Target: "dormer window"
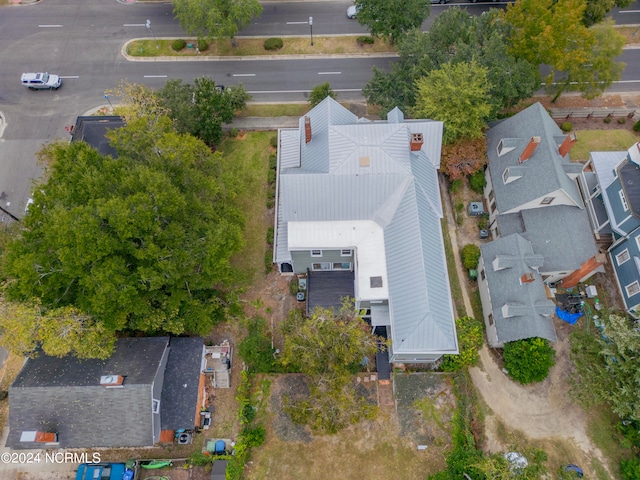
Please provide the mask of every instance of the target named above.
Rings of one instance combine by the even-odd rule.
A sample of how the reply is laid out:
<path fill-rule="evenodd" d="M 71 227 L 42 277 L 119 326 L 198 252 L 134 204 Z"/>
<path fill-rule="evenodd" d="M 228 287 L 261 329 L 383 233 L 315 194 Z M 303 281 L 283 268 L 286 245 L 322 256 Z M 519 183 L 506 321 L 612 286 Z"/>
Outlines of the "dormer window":
<path fill-rule="evenodd" d="M 522 177 L 522 171 L 520 167 L 516 166 L 517 167 L 506 167 L 504 171 L 502 176 L 504 185 L 510 183 Z"/>
<path fill-rule="evenodd" d="M 509 177 L 509 169 L 510 168 L 506 167 L 503 173 L 503 183 L 508 183 Z"/>
<path fill-rule="evenodd" d="M 623 190 L 619 190 L 619 194 L 622 206 L 624 210 L 624 211 L 628 211 L 629 209 L 628 203 L 624 192 Z"/>

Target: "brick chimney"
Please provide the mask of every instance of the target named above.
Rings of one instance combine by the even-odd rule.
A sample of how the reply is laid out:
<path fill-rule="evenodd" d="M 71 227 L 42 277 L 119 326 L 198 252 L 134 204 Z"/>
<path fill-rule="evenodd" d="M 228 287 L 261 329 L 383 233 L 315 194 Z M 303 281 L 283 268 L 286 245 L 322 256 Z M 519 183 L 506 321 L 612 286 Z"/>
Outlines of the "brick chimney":
<path fill-rule="evenodd" d="M 520 281 L 521 279 L 521 284 L 530 283 L 534 282 L 535 278 L 533 273 L 529 272 L 522 275 Z"/>
<path fill-rule="evenodd" d="M 542 139 L 538 136 L 533 136 L 519 158 L 519 163 L 522 163 L 528 160 L 532 155 Z"/>
<path fill-rule="evenodd" d="M 411 134 L 410 145 L 410 150 L 413 151 L 419 151 L 424 143 L 423 137 L 423 133 L 413 133 Z"/>
<path fill-rule="evenodd" d="M 560 146 L 559 149 L 559 153 L 561 157 L 563 157 L 568 154 L 571 149 L 573 146 L 577 141 L 577 137 L 574 131 L 568 135 L 565 138 L 563 142 Z"/>
<path fill-rule="evenodd" d="M 311 128 L 310 119 L 308 116 L 305 116 L 304 119 L 305 139 L 305 143 L 309 143 L 312 139 L 312 132 Z"/>

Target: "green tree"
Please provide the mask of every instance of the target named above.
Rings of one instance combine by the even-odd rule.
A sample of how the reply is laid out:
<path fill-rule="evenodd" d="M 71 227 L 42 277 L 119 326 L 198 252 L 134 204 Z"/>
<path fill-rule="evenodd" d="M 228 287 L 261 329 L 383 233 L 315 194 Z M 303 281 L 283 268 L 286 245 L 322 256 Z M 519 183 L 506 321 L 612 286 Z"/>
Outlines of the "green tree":
<path fill-rule="evenodd" d="M 526 384 L 543 381 L 548 375 L 550 370 L 555 364 L 555 351 L 550 345 L 548 340 L 535 337 L 506 343 L 503 352 L 505 368 L 513 379 L 523 384 Z"/>
<path fill-rule="evenodd" d="M 305 318 L 299 310 L 292 310 L 282 326 L 284 344 L 281 360 L 282 364 L 307 375 L 309 383 L 309 396 L 305 398 L 284 398 L 286 410 L 295 422 L 309 425 L 313 430 L 326 433 L 334 433 L 351 424 L 373 416 L 377 409 L 358 393 L 352 381 L 352 372 L 356 371 L 366 357 L 376 352 L 379 338 L 369 333 L 369 328 L 355 313 L 353 302 L 346 302 L 338 313 L 328 309 L 316 308 L 309 318 Z"/>
<path fill-rule="evenodd" d="M 637 365 L 640 357 L 640 331 L 636 328 L 624 317 L 612 314 L 603 316 L 605 321 L 602 335 L 589 335 L 577 331 L 571 334 L 571 355 L 575 368 L 572 378 L 572 395 L 586 405 L 594 405 L 605 401 L 610 406 L 612 411 L 621 419 L 640 422 L 640 402 L 637 395 L 640 390 L 640 370 Z"/>
<path fill-rule="evenodd" d="M 393 42 L 402 37 L 402 35 L 412 29 L 419 28 L 429 15 L 430 11 L 430 0 L 356 0 L 355 4 L 358 10 L 357 19 L 360 24 L 366 26 L 373 36 L 386 38 Z"/>
<path fill-rule="evenodd" d="M 507 39 L 509 25 L 500 18 L 496 8 L 479 16 L 471 16 L 457 6 L 447 9 L 435 19 L 429 33 L 414 29 L 398 40 L 397 48 L 399 60 L 392 65 L 389 73 L 374 69 L 373 77 L 364 88 L 363 92 L 368 102 L 381 106 L 384 113 L 397 106 L 406 111 L 415 105 L 416 93 L 416 81 L 444 64 L 476 61 L 487 69 L 492 117 L 503 108 L 512 106 L 522 99 L 529 98 L 539 85 L 538 67 L 525 60 L 513 57 L 508 50 Z"/>
<path fill-rule="evenodd" d="M 167 112 L 174 122 L 176 129 L 179 133 L 188 133 L 200 139 L 210 146 L 216 146 L 224 137 L 223 124 L 228 124 L 232 122 L 235 112 L 244 108 L 250 96 L 242 84 L 225 89 L 219 88 L 212 79 L 204 77 L 194 79 L 194 84 L 183 84 L 181 80 L 169 80 L 158 93 L 160 104 Z"/>
<path fill-rule="evenodd" d="M 615 7 L 624 8 L 632 4 L 634 0 L 587 0 L 587 2 L 583 18 L 583 24 L 588 27 L 600 22 L 604 19 L 607 13 Z"/>
<path fill-rule="evenodd" d="M 473 269 L 477 268 L 481 254 L 480 248 L 474 244 L 467 244 L 462 248 L 461 253 L 462 261 L 464 268 L 469 269 Z"/>
<path fill-rule="evenodd" d="M 481 137 L 492 109 L 489 97 L 489 86 L 487 78 L 487 69 L 473 61 L 470 63 L 444 64 L 438 69 L 432 71 L 416 82 L 417 90 L 416 104 L 412 111 L 413 116 L 419 118 L 427 118 L 444 121 L 444 129 L 443 140 L 446 144 L 464 138 L 473 139 Z"/>
<path fill-rule="evenodd" d="M 336 99 L 337 95 L 331 88 L 329 82 L 324 82 L 324 83 L 314 86 L 309 95 L 309 103 L 311 107 L 315 107 L 317 105 L 327 97 L 331 97 L 332 99 Z"/>
<path fill-rule="evenodd" d="M 538 66 L 545 64 L 552 69 L 544 80 L 548 90 L 555 93 L 554 102 L 564 92 L 570 90 L 580 91 L 586 98 L 592 98 L 600 94 L 614 81 L 619 79 L 623 68 L 623 64 L 616 64 L 615 59 L 622 51 L 623 42 L 610 24 L 601 25 L 598 29 L 590 29 L 584 26 L 582 20 L 586 7 L 586 0 L 521 0 L 508 6 L 503 18 L 511 27 L 509 36 L 511 52 L 516 58 L 522 58 Z"/>
<path fill-rule="evenodd" d="M 441 366 L 441 370 L 450 372 L 461 370 L 464 368 L 476 365 L 479 357 L 478 352 L 483 343 L 483 334 L 484 330 L 483 323 L 467 316 L 456 319 L 456 330 L 458 339 L 459 355 L 444 355 Z"/>
<path fill-rule="evenodd" d="M 243 219 L 235 205 L 236 180 L 224 174 L 221 168 L 224 159 L 195 138 L 174 133 L 166 116 L 153 121 L 141 116 L 109 134 L 119 156 L 115 159 L 103 156 L 82 142 L 52 144 L 42 149 L 41 156 L 46 163 L 46 181 L 36 189 L 33 205 L 25 219 L 22 234 L 6 249 L 7 299 L 14 302 L 39 303 L 47 312 L 64 307 L 73 307 L 80 317 L 94 319 L 107 336 L 113 337 L 117 331 L 135 330 L 147 333 L 205 333 L 224 313 L 224 290 L 236 277 L 229 263 L 229 257 L 240 249 Z M 58 327 L 49 326 L 51 332 L 69 328 L 60 321 Z"/>
<path fill-rule="evenodd" d="M 259 17 L 263 11 L 259 0 L 174 0 L 174 14 L 183 29 L 189 34 L 210 40 L 214 38 L 223 39 L 228 38 L 234 42 L 234 38 L 241 29 L 249 25 L 252 19 Z"/>

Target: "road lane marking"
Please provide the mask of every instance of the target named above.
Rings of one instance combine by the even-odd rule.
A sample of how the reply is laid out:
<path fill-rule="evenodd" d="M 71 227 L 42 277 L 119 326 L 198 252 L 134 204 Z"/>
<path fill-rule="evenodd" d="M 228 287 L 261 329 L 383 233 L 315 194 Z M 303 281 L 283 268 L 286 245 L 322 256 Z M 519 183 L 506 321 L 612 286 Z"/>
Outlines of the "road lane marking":
<path fill-rule="evenodd" d="M 287 25 L 303 25 L 301 24 L 307 25 L 308 23 L 308 21 L 297 21 L 293 22 L 286 22 Z"/>
<path fill-rule="evenodd" d="M 339 75 L 342 73 L 340 72 L 318 72 L 318 75 Z"/>
<path fill-rule="evenodd" d="M 147 25 L 145 24 L 123 24 L 123 27 L 144 27 Z"/>
<path fill-rule="evenodd" d="M 59 78 L 66 79 L 76 79 L 80 77 L 77 75 L 72 75 L 70 76 L 59 76 Z"/>
<path fill-rule="evenodd" d="M 144 78 L 167 78 L 167 75 L 144 75 Z"/>
<path fill-rule="evenodd" d="M 56 25 L 50 24 L 52 25 L 43 24 L 38 25 L 39 28 L 61 28 L 64 26 L 62 25 Z"/>
<path fill-rule="evenodd" d="M 308 93 L 313 90 L 279 90 L 277 91 L 248 91 L 249 94 L 272 94 L 293 93 Z M 363 89 L 333 89 L 334 92 L 341 92 L 345 93 L 352 92 L 361 92 Z"/>
<path fill-rule="evenodd" d="M 640 10 L 620 10 L 619 13 L 640 13 Z"/>
<path fill-rule="evenodd" d="M 257 75 L 255 74 L 247 73 L 249 74 L 234 74 L 231 76 L 236 77 L 254 77 Z"/>

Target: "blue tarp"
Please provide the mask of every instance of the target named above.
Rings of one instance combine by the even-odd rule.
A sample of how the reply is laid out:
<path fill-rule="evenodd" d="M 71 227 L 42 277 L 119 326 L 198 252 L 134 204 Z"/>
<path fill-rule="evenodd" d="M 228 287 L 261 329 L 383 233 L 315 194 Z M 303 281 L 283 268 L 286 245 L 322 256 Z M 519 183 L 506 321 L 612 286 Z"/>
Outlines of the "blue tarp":
<path fill-rule="evenodd" d="M 584 315 L 584 313 L 582 312 L 574 313 L 570 313 L 564 310 L 561 310 L 560 307 L 556 307 L 556 315 L 562 320 L 572 325 L 573 325 L 577 322 L 578 318 Z"/>

